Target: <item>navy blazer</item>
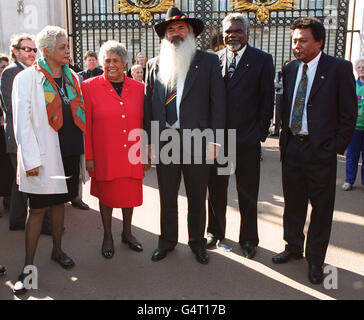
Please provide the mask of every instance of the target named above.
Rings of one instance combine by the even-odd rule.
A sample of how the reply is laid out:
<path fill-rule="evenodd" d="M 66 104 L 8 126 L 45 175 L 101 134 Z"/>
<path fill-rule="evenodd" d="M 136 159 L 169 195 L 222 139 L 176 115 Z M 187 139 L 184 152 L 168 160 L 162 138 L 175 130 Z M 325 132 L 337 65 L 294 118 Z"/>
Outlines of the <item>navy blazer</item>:
<path fill-rule="evenodd" d="M 5 136 L 7 149 L 7 153 L 17 153 L 17 147 L 14 135 L 13 122 L 12 97 L 12 92 L 13 82 L 16 75 L 24 69 L 24 68 L 19 62 L 15 61 L 15 62 L 6 67 L 2 74 L 1 79 L 0 85 L 1 93 L 3 100 L 2 108 L 4 112 L 5 118 Z"/>
<path fill-rule="evenodd" d="M 270 122 L 273 116 L 274 100 L 274 80 L 275 74 L 272 56 L 258 49 L 252 47 L 247 44 L 247 47 L 237 66 L 231 79 L 228 79 L 227 72 L 227 48 L 222 49 L 218 53 L 222 75 L 225 81 L 227 98 L 227 109 L 226 126 L 230 129 L 236 129 L 237 137 L 237 153 L 244 152 L 245 147 L 259 143 L 259 141 L 264 141 L 268 135 L 269 131 Z"/>
<path fill-rule="evenodd" d="M 180 123 L 180 129 L 202 129 L 210 128 L 214 130 L 225 128 L 225 91 L 224 84 L 219 67 L 218 57 L 214 54 L 197 50 L 190 67 L 185 80 L 183 93 L 181 98 L 179 119 Z M 144 127 L 150 139 L 151 133 L 151 121 L 159 121 L 159 126 L 160 132 L 166 128 L 165 94 L 166 90 L 159 77 L 159 56 L 148 61 L 147 65 L 144 107 Z"/>
<path fill-rule="evenodd" d="M 309 140 L 313 147 L 316 156 L 321 159 L 328 159 L 336 156 L 336 153 L 343 154 L 346 148 L 350 142 L 354 131 L 357 115 L 357 103 L 355 81 L 352 64 L 348 61 L 330 56 L 322 53 L 319 61 L 307 104 L 307 121 L 309 136 Z M 284 157 L 289 134 L 289 121 L 291 112 L 294 89 L 299 65 L 299 61 L 295 60 L 286 65 L 283 71 L 283 98 L 281 114 L 282 124 L 282 130 L 280 138 L 281 159 L 285 158 Z"/>

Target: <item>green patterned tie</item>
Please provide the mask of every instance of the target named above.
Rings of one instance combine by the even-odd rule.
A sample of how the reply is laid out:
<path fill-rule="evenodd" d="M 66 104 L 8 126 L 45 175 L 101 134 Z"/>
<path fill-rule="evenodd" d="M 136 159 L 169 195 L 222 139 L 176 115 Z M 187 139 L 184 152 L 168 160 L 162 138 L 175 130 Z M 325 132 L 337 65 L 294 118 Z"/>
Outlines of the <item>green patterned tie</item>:
<path fill-rule="evenodd" d="M 295 101 L 293 108 L 291 126 L 291 131 L 293 135 L 294 135 L 298 134 L 301 130 L 302 126 L 302 117 L 305 104 L 307 88 L 308 79 L 306 73 L 308 66 L 307 64 L 304 64 L 302 71 L 302 74 L 300 82 L 297 91 Z"/>

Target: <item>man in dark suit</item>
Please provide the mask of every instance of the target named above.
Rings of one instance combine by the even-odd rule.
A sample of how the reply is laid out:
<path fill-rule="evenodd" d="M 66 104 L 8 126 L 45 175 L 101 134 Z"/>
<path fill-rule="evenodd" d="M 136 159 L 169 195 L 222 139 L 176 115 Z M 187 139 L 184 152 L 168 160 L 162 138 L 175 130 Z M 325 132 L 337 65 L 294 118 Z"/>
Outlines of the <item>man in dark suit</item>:
<path fill-rule="evenodd" d="M 317 18 L 298 18 L 292 25 L 292 45 L 293 53 L 297 60 L 292 61 L 284 67 L 283 74 L 282 130 L 280 140 L 280 144 L 282 167 L 282 181 L 285 204 L 283 221 L 284 225 L 284 239 L 287 243 L 284 251 L 271 258 L 274 263 L 284 263 L 292 259 L 298 259 L 302 258 L 305 236 L 303 232 L 309 201 L 312 207 L 311 217 L 308 231 L 305 254 L 309 267 L 309 279 L 312 284 L 320 284 L 323 280 L 323 266 L 330 236 L 334 207 L 336 183 L 337 153 L 343 154 L 352 137 L 355 125 L 357 108 L 355 89 L 355 82 L 351 62 L 329 56 L 322 52 L 325 41 L 325 28 Z"/>
<path fill-rule="evenodd" d="M 256 247 L 259 241 L 257 222 L 257 207 L 260 173 L 260 143 L 266 140 L 271 119 L 273 115 L 274 95 L 274 69 L 272 56 L 262 51 L 252 47 L 248 43 L 249 22 L 239 12 L 227 15 L 223 21 L 223 39 L 226 47 L 218 52 L 223 77 L 225 81 L 227 106 L 226 128 L 231 129 L 236 129 L 236 157 L 235 172 L 241 221 L 239 241 L 244 257 L 253 258 L 256 253 Z M 217 175 L 218 166 L 216 165 L 211 168 L 208 187 L 209 193 L 208 230 L 207 244 L 210 249 L 216 244 L 218 240 L 223 240 L 225 236 L 227 195 L 229 176 Z"/>
<path fill-rule="evenodd" d="M 3 100 L 3 105 L 5 117 L 5 133 L 7 152 L 10 156 L 10 158 L 15 174 L 17 166 L 17 146 L 14 135 L 13 124 L 12 97 L 12 89 L 15 76 L 24 69 L 31 66 L 35 60 L 37 49 L 34 42 L 34 37 L 29 34 L 22 34 L 20 35 L 14 35 L 11 41 L 10 50 L 11 58 L 13 61 L 4 71 L 1 77 L 0 87 Z M 24 230 L 27 213 L 27 195 L 19 190 L 14 178 L 11 195 L 11 201 L 9 215 L 9 230 Z M 50 234 L 50 222 L 49 211 L 44 220 L 42 233 Z"/>
<path fill-rule="evenodd" d="M 188 202 L 188 219 L 189 245 L 200 263 L 205 264 L 209 262 L 209 258 L 206 252 L 206 240 L 204 236 L 206 220 L 205 204 L 209 171 L 209 166 L 204 159 L 213 159 L 217 152 L 218 146 L 210 140 L 199 148 L 203 157 L 193 157 L 191 165 L 182 161 L 181 156 L 191 152 L 184 145 L 187 129 L 193 129 L 199 132 L 205 129 L 215 130 L 224 128 L 225 120 L 225 92 L 218 61 L 218 57 L 214 54 L 203 52 L 196 49 L 195 37 L 203 31 L 204 26 L 202 20 L 189 18 L 176 8 L 172 7 L 168 10 L 165 21 L 155 26 L 155 30 L 160 38 L 162 38 L 160 56 L 152 59 L 147 63 L 145 104 L 144 117 L 144 126 L 149 138 L 153 137 L 151 121 L 157 121 L 160 134 L 169 130 L 178 135 L 177 141 L 172 139 L 174 149 L 172 153 L 179 156 L 177 160 L 170 163 L 163 162 L 162 149 L 168 144 L 158 135 L 156 140 L 149 141 L 149 144 L 161 146 L 156 151 L 161 160 L 157 166 L 157 174 L 159 187 L 161 207 L 161 233 L 157 250 L 153 253 L 152 260 L 158 261 L 166 257 L 167 252 L 173 250 L 178 240 L 178 217 L 177 198 L 182 175 L 184 179 Z M 198 158 L 202 163 L 198 164 Z"/>
<path fill-rule="evenodd" d="M 87 70 L 79 72 L 78 75 L 82 76 L 82 81 L 103 74 L 103 70 L 102 69 L 98 67 L 98 62 L 97 55 L 95 52 L 91 51 L 87 51 L 84 58 L 84 64 L 86 65 L 87 69 Z"/>
<path fill-rule="evenodd" d="M 12 104 L 12 91 L 13 81 L 16 75 L 23 70 L 31 65 L 35 61 L 37 48 L 36 50 L 33 36 L 28 34 L 24 34 L 20 35 L 16 35 L 12 38 L 10 48 L 11 59 L 14 61 L 3 71 L 0 86 L 4 104 L 3 104 L 5 119 L 5 133 L 7 153 L 9 153 L 14 172 L 16 172 L 17 162 L 17 147 L 14 135 L 13 127 Z M 16 183 L 16 179 L 14 179 L 12 190 L 11 201 L 9 216 L 9 226 L 10 230 L 23 230 L 25 226 L 25 221 L 27 214 L 27 196 L 23 193 L 19 191 Z"/>

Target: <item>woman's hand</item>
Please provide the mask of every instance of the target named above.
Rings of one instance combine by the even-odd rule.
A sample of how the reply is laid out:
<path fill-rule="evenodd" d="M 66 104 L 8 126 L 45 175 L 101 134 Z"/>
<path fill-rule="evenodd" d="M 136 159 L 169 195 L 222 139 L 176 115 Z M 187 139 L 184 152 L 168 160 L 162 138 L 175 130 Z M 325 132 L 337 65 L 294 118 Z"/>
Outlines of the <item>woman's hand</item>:
<path fill-rule="evenodd" d="M 142 164 L 144 172 L 148 171 L 148 169 L 149 171 L 151 167 L 151 163 L 147 163 L 149 164 Z"/>
<path fill-rule="evenodd" d="M 26 177 L 33 176 L 38 176 L 39 174 L 39 168 L 41 167 L 36 167 L 36 168 L 26 171 Z"/>
<path fill-rule="evenodd" d="M 94 160 L 86 160 L 86 170 L 90 173 L 94 173 Z"/>

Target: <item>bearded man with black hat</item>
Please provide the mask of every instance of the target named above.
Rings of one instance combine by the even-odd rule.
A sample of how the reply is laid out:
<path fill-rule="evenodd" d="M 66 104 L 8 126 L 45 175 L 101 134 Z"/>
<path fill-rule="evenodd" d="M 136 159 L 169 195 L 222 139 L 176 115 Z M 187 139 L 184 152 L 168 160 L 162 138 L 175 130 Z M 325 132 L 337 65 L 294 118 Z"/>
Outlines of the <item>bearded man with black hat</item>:
<path fill-rule="evenodd" d="M 206 251 L 206 240 L 204 236 L 206 220 L 206 212 L 205 205 L 209 172 L 210 165 L 203 161 L 199 162 L 194 156 L 191 163 L 183 163 L 182 157 L 191 152 L 185 149 L 185 131 L 201 132 L 205 129 L 212 129 L 212 133 L 219 129 L 223 129 L 225 125 L 225 90 L 217 55 L 201 51 L 196 48 L 195 38 L 203 31 L 204 25 L 200 19 L 189 18 L 177 8 L 173 7 L 167 11 L 166 20 L 154 26 L 155 30 L 161 40 L 160 55 L 148 61 L 146 71 L 145 101 L 144 112 L 144 128 L 148 135 L 148 146 L 157 145 L 155 155 L 161 158 L 157 166 L 157 173 L 159 188 L 161 208 L 161 234 L 159 238 L 158 249 L 153 253 L 152 260 L 158 261 L 166 257 L 167 253 L 174 249 L 178 241 L 178 213 L 177 198 L 182 175 L 184 179 L 188 203 L 188 221 L 189 245 L 199 263 L 206 264 L 210 261 Z M 172 153 L 177 150 L 180 159 L 165 163 L 161 157 L 162 149 L 171 141 L 164 141 L 159 134 L 157 139 L 151 140 L 152 134 L 152 121 L 157 121 L 160 134 L 168 130 L 177 133 L 180 140 L 176 141 L 172 139 Z M 201 155 L 200 159 L 212 159 L 217 155 L 219 146 L 208 138 L 206 143 L 200 146 Z M 149 160 L 152 156 L 152 148 L 149 148 Z"/>

